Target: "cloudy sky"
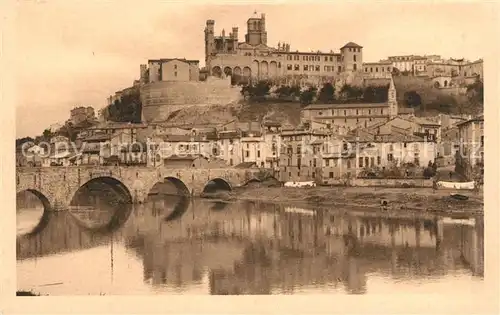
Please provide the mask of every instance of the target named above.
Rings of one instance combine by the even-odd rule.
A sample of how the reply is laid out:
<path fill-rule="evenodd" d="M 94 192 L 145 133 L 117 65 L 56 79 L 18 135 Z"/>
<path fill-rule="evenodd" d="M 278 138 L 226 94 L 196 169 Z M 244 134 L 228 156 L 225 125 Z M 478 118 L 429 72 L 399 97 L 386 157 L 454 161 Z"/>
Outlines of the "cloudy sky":
<path fill-rule="evenodd" d="M 325 3 L 299 2 L 275 5 L 231 5 L 201 4 L 196 1 L 171 2 L 165 1 L 88 1 L 78 0 L 66 1 L 38 0 L 40 1 L 17 1 L 16 36 L 17 103 L 16 112 L 16 137 L 38 135 L 49 125 L 67 120 L 71 108 L 82 105 L 98 109 L 104 107 L 106 97 L 118 90 L 129 86 L 138 77 L 139 65 L 148 59 L 174 57 L 204 60 L 204 28 L 206 19 L 214 19 L 217 35 L 224 27 L 227 34 L 233 25 L 240 28 L 240 42 L 244 39 L 246 19 L 256 11 L 266 13 L 268 44 L 275 46 L 279 41 L 291 43 L 291 50 L 337 50 L 350 40 L 364 46 L 364 61 L 376 61 L 389 55 L 408 54 L 440 54 L 445 57 L 463 57 L 474 60 L 481 57 L 491 43 L 483 37 L 485 31 L 492 28 L 497 13 L 492 6 L 470 2 L 433 4 L 429 2 L 371 2 L 366 1 Z"/>

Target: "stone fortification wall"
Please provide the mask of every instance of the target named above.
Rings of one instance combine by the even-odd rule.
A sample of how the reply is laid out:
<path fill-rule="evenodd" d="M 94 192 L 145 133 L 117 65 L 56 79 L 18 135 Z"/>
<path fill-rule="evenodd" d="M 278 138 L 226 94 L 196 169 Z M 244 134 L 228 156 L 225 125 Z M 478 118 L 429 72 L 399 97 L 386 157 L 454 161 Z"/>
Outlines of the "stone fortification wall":
<path fill-rule="evenodd" d="M 241 87 L 232 87 L 230 83 L 230 76 L 222 79 L 212 77 L 208 77 L 206 81 L 167 82 L 169 81 L 151 83 L 144 85 L 141 89 L 142 111 L 142 119 L 146 122 L 151 122 L 166 121 L 172 112 L 194 105 L 200 106 L 223 105 L 238 102 L 242 97 L 240 91 Z"/>

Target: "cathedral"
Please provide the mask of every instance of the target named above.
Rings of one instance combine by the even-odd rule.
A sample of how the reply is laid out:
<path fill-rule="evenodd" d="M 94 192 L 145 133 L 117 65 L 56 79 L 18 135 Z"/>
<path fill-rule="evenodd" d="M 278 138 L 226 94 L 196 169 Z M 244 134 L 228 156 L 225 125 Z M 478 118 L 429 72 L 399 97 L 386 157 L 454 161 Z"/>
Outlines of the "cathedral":
<path fill-rule="evenodd" d="M 263 12 L 259 17 L 256 12 L 247 21 L 247 31 L 243 42 L 239 42 L 239 31 L 237 27 L 233 27 L 231 32 L 226 34 L 224 28 L 219 36 L 215 36 L 215 20 L 207 20 L 205 31 L 205 62 L 209 75 L 220 77 L 224 75 L 231 75 L 243 80 L 255 79 L 260 80 L 265 79 L 274 80 L 281 83 L 293 83 L 297 84 L 310 83 L 332 82 L 335 78 L 362 71 L 362 55 L 363 47 L 353 42 L 347 43 L 340 49 L 340 53 L 331 52 L 308 52 L 292 51 L 289 43 L 278 43 L 277 47 L 269 47 L 267 41 L 266 17 Z"/>

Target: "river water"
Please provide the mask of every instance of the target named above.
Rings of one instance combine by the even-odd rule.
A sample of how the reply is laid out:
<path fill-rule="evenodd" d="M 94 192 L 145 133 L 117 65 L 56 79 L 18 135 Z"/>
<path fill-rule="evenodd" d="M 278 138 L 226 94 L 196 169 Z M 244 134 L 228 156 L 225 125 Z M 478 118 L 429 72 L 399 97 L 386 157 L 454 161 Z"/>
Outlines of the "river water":
<path fill-rule="evenodd" d="M 460 221 L 434 216 L 429 217 L 391 216 L 382 213 L 357 211 L 353 209 L 318 209 L 253 202 L 224 203 L 201 199 L 188 199 L 183 197 L 158 195 L 151 197 L 145 204 L 132 206 L 109 202 L 92 196 L 63 212 L 44 212 L 40 204 L 24 203 L 17 211 L 17 290 L 31 291 L 42 295 L 197 294 L 316 294 L 320 293 L 355 294 L 403 294 L 444 292 L 477 293 L 484 290 L 483 271 L 483 220 L 479 217 Z"/>

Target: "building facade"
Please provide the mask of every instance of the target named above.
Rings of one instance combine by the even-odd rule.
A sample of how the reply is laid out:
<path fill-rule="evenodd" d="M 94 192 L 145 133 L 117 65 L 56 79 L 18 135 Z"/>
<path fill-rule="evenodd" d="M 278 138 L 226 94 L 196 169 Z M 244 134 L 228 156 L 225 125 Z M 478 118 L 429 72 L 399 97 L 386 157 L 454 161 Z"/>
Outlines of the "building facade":
<path fill-rule="evenodd" d="M 85 107 L 81 106 L 83 107 L 79 107 L 73 108 L 70 112 L 70 121 L 74 124 L 72 125 L 77 125 L 85 121 L 92 121 L 96 119 L 95 114 L 94 108 L 89 106 Z"/>
<path fill-rule="evenodd" d="M 339 54 L 332 51 L 327 53 L 318 51 L 314 52 L 306 52 L 292 51 L 289 43 L 278 43 L 277 47 L 272 47 L 268 45 L 265 13 L 259 16 L 256 14 L 247 20 L 247 31 L 243 42 L 239 42 L 239 31 L 237 27 L 233 27 L 231 32 L 227 35 L 223 29 L 220 36 L 215 36 L 215 20 L 207 20 L 205 30 L 205 60 L 207 69 L 210 75 L 214 76 L 231 75 L 237 76 L 243 79 L 277 79 L 289 82 L 293 80 L 302 81 L 306 80 L 315 81 L 327 80 L 345 72 L 361 71 L 363 47 L 352 42 L 348 43 L 341 48 Z"/>
<path fill-rule="evenodd" d="M 331 104 L 313 104 L 306 107 L 302 110 L 302 120 L 306 122 L 313 120 L 323 122 L 336 133 L 341 134 L 345 134 L 350 131 L 359 127 L 367 127 L 373 124 L 383 122 L 394 117 L 398 114 L 398 108 L 396 96 L 396 91 L 392 77 L 389 84 L 387 103 L 381 103 Z"/>
<path fill-rule="evenodd" d="M 484 115 L 479 116 L 457 124 L 460 141 L 460 149 L 456 158 L 456 171 L 467 179 L 471 180 L 475 179 L 477 167 L 481 170 L 484 166 Z"/>
<path fill-rule="evenodd" d="M 392 62 L 387 60 L 387 61 L 372 62 L 368 63 L 363 63 L 363 74 L 365 77 L 374 78 L 391 78 L 392 76 L 393 63 Z"/>

